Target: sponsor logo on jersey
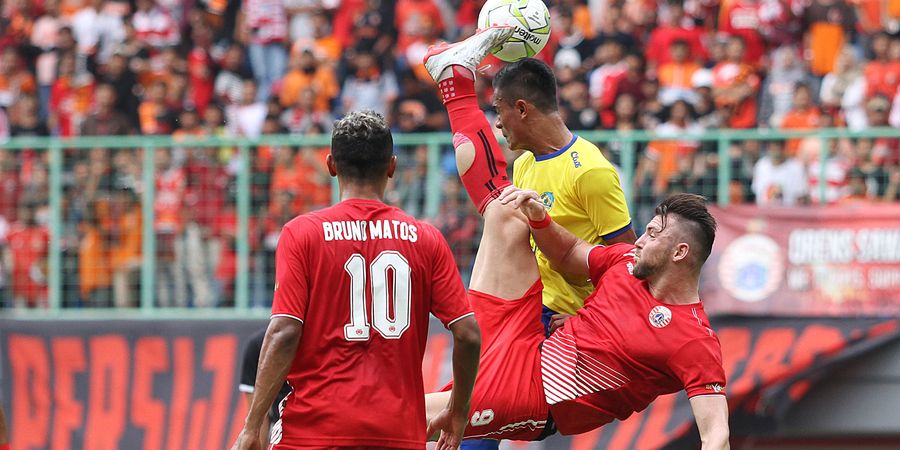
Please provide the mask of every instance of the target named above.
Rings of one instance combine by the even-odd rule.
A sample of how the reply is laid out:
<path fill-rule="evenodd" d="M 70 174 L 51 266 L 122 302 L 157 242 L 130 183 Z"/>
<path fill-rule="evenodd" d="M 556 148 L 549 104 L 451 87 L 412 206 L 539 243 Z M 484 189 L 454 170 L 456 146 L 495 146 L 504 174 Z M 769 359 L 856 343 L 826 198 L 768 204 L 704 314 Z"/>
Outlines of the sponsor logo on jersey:
<path fill-rule="evenodd" d="M 570 153 L 570 154 L 573 161 L 574 168 L 580 168 L 582 165 L 579 160 L 579 155 L 577 151 L 574 151 Z"/>
<path fill-rule="evenodd" d="M 765 235 L 756 233 L 752 233 L 741 236 L 730 243 L 723 253 L 718 265 L 718 273 L 724 289 L 736 299 L 746 302 L 755 302 L 763 300 L 775 292 L 781 284 L 785 271 L 782 251 L 778 244 L 771 238 Z"/>
<path fill-rule="evenodd" d="M 543 192 L 540 197 L 542 202 L 547 210 L 551 209 L 555 201 L 554 193 L 550 192 Z"/>
<path fill-rule="evenodd" d="M 724 390 L 724 387 L 717 383 L 713 383 L 715 384 L 706 384 L 704 389 L 709 390 L 718 393 Z"/>
<path fill-rule="evenodd" d="M 492 409 L 487 409 L 480 411 L 475 411 L 473 414 L 470 422 L 472 427 L 479 426 L 483 426 L 488 424 L 492 422 L 494 418 L 494 413 Z"/>
<path fill-rule="evenodd" d="M 670 309 L 665 306 L 659 305 L 651 309 L 649 316 L 649 320 L 651 325 L 657 328 L 663 328 L 668 325 L 671 321 L 672 317 L 672 313 Z"/>

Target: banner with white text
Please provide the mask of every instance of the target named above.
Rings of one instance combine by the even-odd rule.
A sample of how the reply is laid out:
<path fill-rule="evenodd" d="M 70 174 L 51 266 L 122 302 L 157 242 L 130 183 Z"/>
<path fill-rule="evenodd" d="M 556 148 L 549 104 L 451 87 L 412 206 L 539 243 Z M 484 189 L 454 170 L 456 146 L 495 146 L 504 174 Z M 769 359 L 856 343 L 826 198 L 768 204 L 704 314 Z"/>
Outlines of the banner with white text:
<path fill-rule="evenodd" d="M 875 315 L 900 313 L 900 204 L 855 203 L 846 205 L 817 208 L 762 208 L 746 205 L 732 206 L 725 210 L 712 208 L 718 223 L 718 230 L 712 254 L 704 269 L 701 294 L 708 311 L 714 313 L 760 314 L 773 315 Z"/>

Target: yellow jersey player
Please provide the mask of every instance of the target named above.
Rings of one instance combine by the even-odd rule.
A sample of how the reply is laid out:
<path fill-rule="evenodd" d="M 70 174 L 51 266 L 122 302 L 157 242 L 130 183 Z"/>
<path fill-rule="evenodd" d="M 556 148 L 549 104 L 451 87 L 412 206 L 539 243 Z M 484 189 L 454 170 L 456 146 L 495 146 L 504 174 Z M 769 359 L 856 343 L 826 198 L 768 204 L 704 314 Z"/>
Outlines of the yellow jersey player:
<path fill-rule="evenodd" d="M 546 208 L 556 222 L 581 239 L 592 244 L 634 243 L 636 239 L 628 209 L 616 170 L 595 145 L 573 134 L 566 126 L 559 114 L 556 97 L 556 79 L 550 67 L 538 60 L 528 58 L 506 66 L 494 78 L 494 106 L 498 114 L 496 125 L 507 139 L 511 150 L 526 150 L 514 163 L 513 184 L 520 188 L 538 192 Z M 566 279 L 552 267 L 542 252 L 535 248 L 540 273 L 543 284 L 544 322 L 548 324 L 549 316 L 559 313 L 574 315 L 594 288 L 589 281 Z"/>

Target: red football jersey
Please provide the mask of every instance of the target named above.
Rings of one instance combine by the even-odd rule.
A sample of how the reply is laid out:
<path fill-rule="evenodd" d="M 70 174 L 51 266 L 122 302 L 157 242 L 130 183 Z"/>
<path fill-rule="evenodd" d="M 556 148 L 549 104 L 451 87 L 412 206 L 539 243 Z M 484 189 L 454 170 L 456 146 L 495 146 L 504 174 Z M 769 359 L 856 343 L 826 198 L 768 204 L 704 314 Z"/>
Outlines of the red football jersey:
<path fill-rule="evenodd" d="M 576 317 L 571 318 L 544 343 L 542 350 L 542 374 L 546 399 L 558 428 L 562 434 L 577 434 L 596 428 L 615 419 L 623 420 L 635 412 L 643 410 L 658 396 L 685 390 L 689 397 L 705 394 L 724 394 L 725 378 L 719 341 L 710 325 L 701 303 L 678 305 L 660 303 L 651 295 L 646 282 L 633 276 L 634 245 L 618 244 L 607 247 L 597 247 L 590 252 L 588 260 L 591 278 L 596 288 Z"/>
<path fill-rule="evenodd" d="M 286 316 L 302 321 L 304 326 L 297 353 L 286 380 L 293 390 L 282 403 L 281 421 L 276 424 L 272 434 L 274 449 L 291 449 L 297 446 L 375 446 L 424 449 L 426 429 L 422 364 L 431 312 L 447 326 L 472 313 L 451 252 L 437 229 L 379 201 L 352 199 L 322 210 L 297 217 L 284 226 L 276 251 L 276 280 L 272 317 Z"/>

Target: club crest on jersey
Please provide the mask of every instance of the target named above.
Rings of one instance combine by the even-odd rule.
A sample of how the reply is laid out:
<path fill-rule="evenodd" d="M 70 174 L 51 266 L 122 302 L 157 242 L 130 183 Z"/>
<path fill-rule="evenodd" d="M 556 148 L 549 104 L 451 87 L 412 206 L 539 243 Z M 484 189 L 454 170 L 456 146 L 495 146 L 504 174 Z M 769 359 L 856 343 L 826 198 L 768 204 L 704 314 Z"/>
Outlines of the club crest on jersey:
<path fill-rule="evenodd" d="M 554 193 L 550 192 L 544 192 L 540 197 L 542 202 L 547 210 L 551 209 L 555 201 Z"/>
<path fill-rule="evenodd" d="M 657 328 L 663 328 L 669 324 L 672 318 L 672 314 L 670 309 L 662 305 L 658 305 L 651 309 L 649 316 L 649 321 L 651 325 Z"/>

